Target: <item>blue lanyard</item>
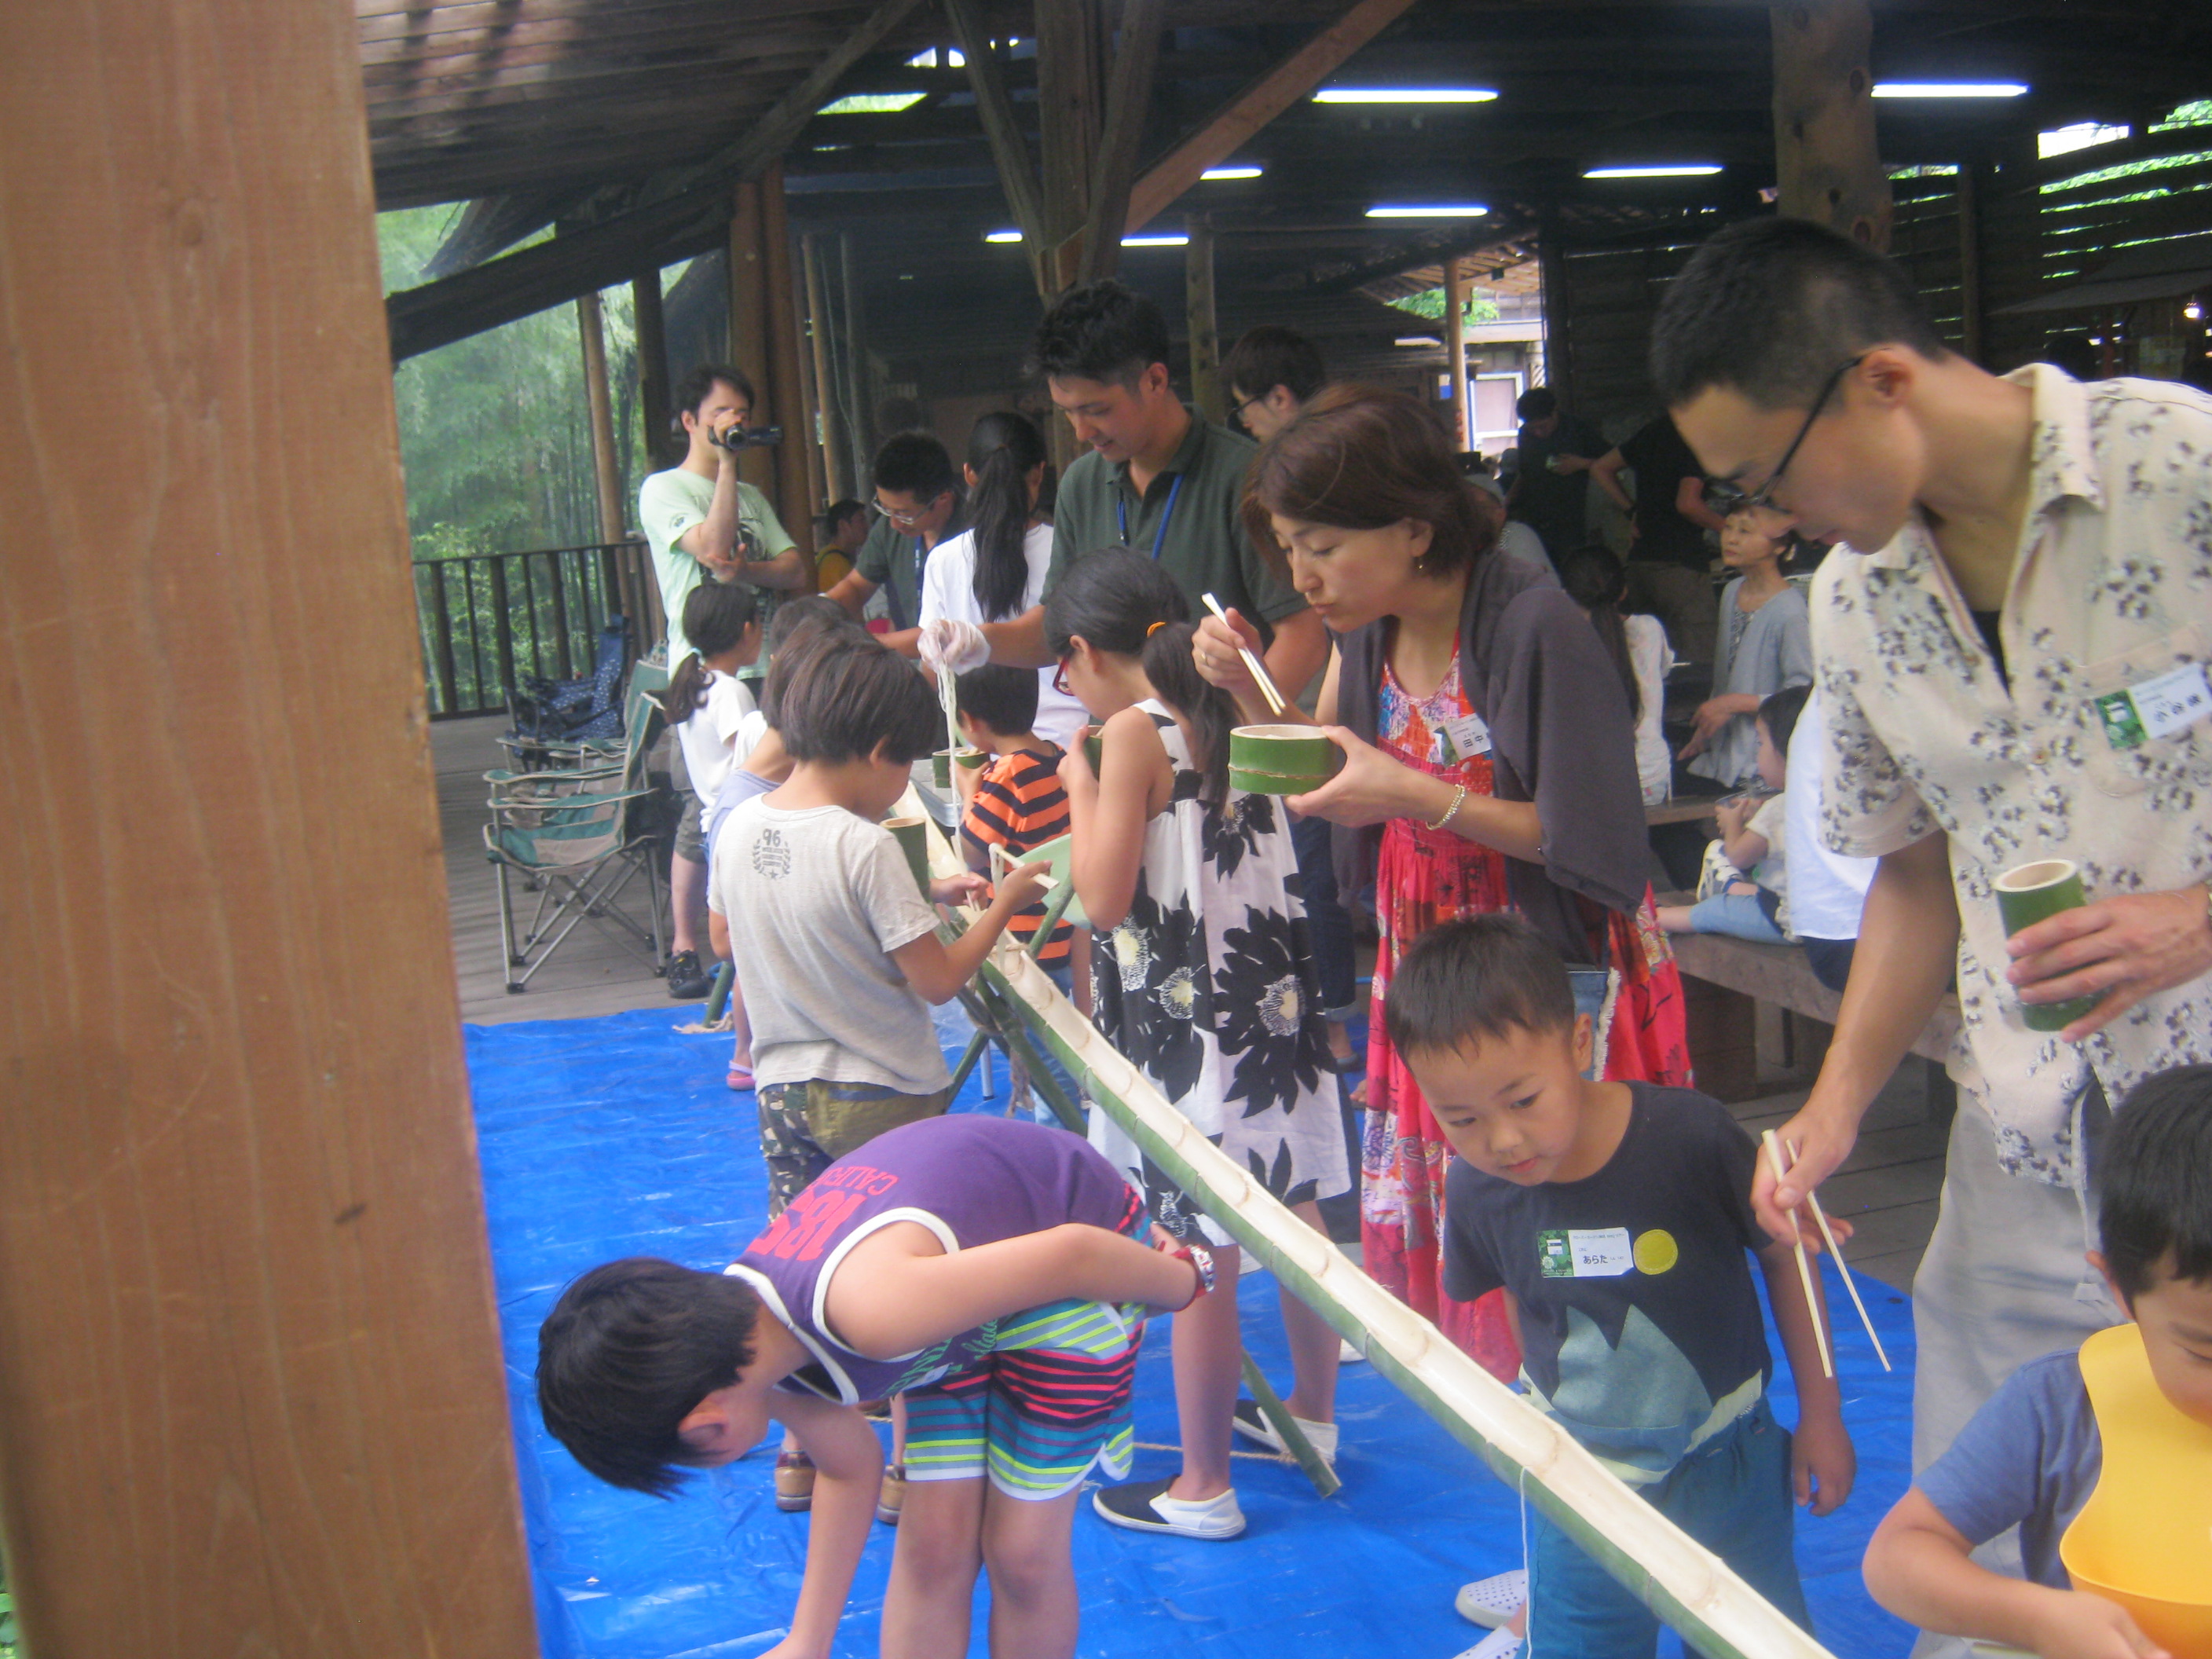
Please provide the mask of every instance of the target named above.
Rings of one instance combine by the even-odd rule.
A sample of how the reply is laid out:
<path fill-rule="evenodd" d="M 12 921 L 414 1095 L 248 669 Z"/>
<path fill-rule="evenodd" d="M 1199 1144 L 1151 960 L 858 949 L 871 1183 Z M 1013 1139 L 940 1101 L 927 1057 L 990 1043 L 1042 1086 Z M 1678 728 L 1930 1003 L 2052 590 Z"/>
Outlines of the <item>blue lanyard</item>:
<path fill-rule="evenodd" d="M 922 599 L 925 565 L 927 550 L 925 538 L 917 534 L 914 545 L 915 600 L 917 621 Z"/>
<path fill-rule="evenodd" d="M 1152 556 L 1155 562 L 1158 560 L 1185 475 L 1176 474 L 1157 531 Z M 1116 492 L 1116 506 L 1120 542 L 1125 546 L 1128 544 L 1129 538 L 1126 493 Z"/>

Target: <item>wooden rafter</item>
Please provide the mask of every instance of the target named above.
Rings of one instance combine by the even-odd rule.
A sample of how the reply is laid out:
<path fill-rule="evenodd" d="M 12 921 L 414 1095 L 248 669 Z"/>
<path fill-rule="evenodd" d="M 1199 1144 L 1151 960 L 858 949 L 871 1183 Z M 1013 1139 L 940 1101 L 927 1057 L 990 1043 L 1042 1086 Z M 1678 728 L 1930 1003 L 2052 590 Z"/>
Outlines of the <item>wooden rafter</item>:
<path fill-rule="evenodd" d="M 946 11 L 964 61 L 965 69 L 1006 201 L 1035 266 L 1043 233 L 1043 218 L 1029 145 L 1014 113 L 1002 68 L 991 40 L 979 0 L 945 0 Z"/>
<path fill-rule="evenodd" d="M 1127 0 L 1107 79 L 1103 118 L 1094 165 L 1079 269 L 1084 281 L 1109 274 L 1118 266 L 1121 222 L 1125 219 L 1158 54 L 1164 0 Z"/>

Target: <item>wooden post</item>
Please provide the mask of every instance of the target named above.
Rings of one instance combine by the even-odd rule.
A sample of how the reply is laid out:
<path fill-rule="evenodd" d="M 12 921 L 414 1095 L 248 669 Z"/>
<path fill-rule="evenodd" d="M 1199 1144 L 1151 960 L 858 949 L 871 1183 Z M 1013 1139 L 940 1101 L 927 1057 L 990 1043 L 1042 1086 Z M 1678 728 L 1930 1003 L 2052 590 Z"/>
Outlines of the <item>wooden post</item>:
<path fill-rule="evenodd" d="M 1221 375 L 1215 299 L 1214 238 L 1209 217 L 1194 214 L 1187 222 L 1186 280 L 1191 398 L 1202 419 L 1218 424 L 1226 423 L 1228 410 Z"/>
<path fill-rule="evenodd" d="M 830 345 L 831 323 L 815 234 L 802 236 L 802 264 L 806 297 L 815 407 L 819 411 L 821 453 L 825 478 L 824 501 L 852 495 L 856 489 L 844 465 L 847 457 L 839 430 L 838 404 L 842 401 L 838 393 Z"/>
<path fill-rule="evenodd" d="M 1544 325 L 1544 381 L 1566 405 L 1581 414 L 1583 407 L 1576 397 L 1574 386 L 1573 313 L 1565 256 L 1556 220 L 1546 219 L 1540 227 L 1538 236 L 1539 271 Z"/>
<path fill-rule="evenodd" d="M 1453 408 L 1453 424 L 1460 450 L 1472 448 L 1472 425 L 1468 405 L 1468 390 L 1465 334 L 1466 285 L 1461 261 L 1455 256 L 1444 261 L 1445 335 L 1449 358 L 1449 392 Z"/>
<path fill-rule="evenodd" d="M 776 507 L 787 532 L 810 557 L 814 545 L 813 520 L 819 501 L 811 482 L 810 465 L 811 404 L 802 393 L 801 348 L 782 167 L 781 161 L 770 163 L 757 184 L 760 201 L 760 263 L 765 295 L 768 330 L 767 349 L 761 355 L 772 385 L 771 411 L 774 421 L 784 429 L 784 441 L 774 449 Z"/>
<path fill-rule="evenodd" d="M 640 393 L 639 408 L 646 459 L 649 469 L 659 470 L 666 465 L 670 448 L 671 390 L 660 270 L 656 267 L 641 270 L 633 279 L 632 287 Z"/>
<path fill-rule="evenodd" d="M 1869 59 L 1872 27 L 1868 0 L 1800 0 L 1769 8 L 1774 59 L 1774 115 L 1780 214 L 1819 222 L 1885 252 L 1889 246 L 1893 214 L 1891 190 L 1877 148 Z"/>
<path fill-rule="evenodd" d="M 874 452 L 874 426 L 868 368 L 865 313 L 850 233 L 839 232 L 840 261 L 845 315 L 845 344 L 848 408 L 853 447 L 853 471 L 863 498 L 872 485 L 871 472 Z"/>
<path fill-rule="evenodd" d="M 46 1659 L 538 1654 L 457 1001 L 377 252 L 358 45 L 346 9 L 273 0 L 88 0 L 0 9 L 0 254 L 9 301 L 0 328 L 0 494 L 27 532 L 0 544 L 0 612 L 9 619 L 9 671 L 0 690 L 0 763 L 26 803 L 0 834 L 12 897 L 0 907 L 0 1066 L 8 1137 L 0 1176 L 0 1526 L 24 1649 Z M 155 388 L 130 421 L 131 486 L 113 476 L 114 386 Z M 190 663 L 155 694 L 116 663 Z M 345 556 L 301 561 L 343 525 Z"/>
<path fill-rule="evenodd" d="M 1983 163 L 1967 161 L 1960 161 L 1955 179 L 1960 261 L 1961 317 L 1961 353 L 1970 361 L 1979 363 L 1983 356 L 1984 304 L 1982 293 L 1979 174 Z"/>
<path fill-rule="evenodd" d="M 1036 0 L 1036 53 L 1044 244 L 1042 262 L 1050 286 L 1048 300 L 1076 281 L 1084 264 L 1083 233 L 1091 202 L 1100 130 L 1102 97 L 1099 0 Z M 1103 250 L 1092 274 L 1111 275 L 1120 244 L 1115 235 L 1111 256 Z"/>
<path fill-rule="evenodd" d="M 823 448 L 828 415 L 822 398 L 813 347 L 811 321 L 802 307 L 799 326 L 802 337 L 798 355 L 800 398 L 799 410 L 787 441 L 801 445 L 811 500 L 817 508 L 825 507 L 832 496 Z M 805 298 L 802 276 L 796 296 L 803 302 Z"/>
<path fill-rule="evenodd" d="M 762 257 L 762 192 L 757 180 L 747 179 L 734 186 L 727 258 L 730 308 L 728 362 L 752 379 L 759 401 L 773 405 L 774 395 L 765 270 Z M 750 448 L 740 453 L 739 477 L 773 497 L 775 488 L 775 461 L 768 449 Z"/>
<path fill-rule="evenodd" d="M 597 292 L 586 292 L 575 301 L 582 351 L 593 457 L 599 537 L 604 544 L 621 540 L 626 523 L 612 417 L 601 306 Z"/>

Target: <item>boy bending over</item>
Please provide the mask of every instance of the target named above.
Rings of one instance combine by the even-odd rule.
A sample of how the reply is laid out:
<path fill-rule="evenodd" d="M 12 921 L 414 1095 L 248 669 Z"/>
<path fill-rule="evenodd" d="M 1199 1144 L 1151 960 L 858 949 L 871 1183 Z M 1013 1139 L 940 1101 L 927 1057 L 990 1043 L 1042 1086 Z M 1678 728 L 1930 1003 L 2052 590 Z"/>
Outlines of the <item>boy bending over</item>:
<path fill-rule="evenodd" d="M 1151 1227 L 1139 1200 L 1108 1162 L 1077 1135 L 1018 1121 L 963 1114 L 892 1128 L 824 1171 L 720 1275 L 639 1257 L 597 1267 L 568 1287 L 541 1328 L 538 1391 L 545 1424 L 586 1468 L 611 1484 L 665 1495 L 681 1468 L 714 1468 L 745 1455 L 775 1419 L 799 1438 L 817 1467 L 807 1559 L 790 1632 L 767 1659 L 827 1655 L 869 1529 L 884 1460 L 858 1401 L 903 1391 L 908 1401 L 909 1481 L 881 1622 L 884 1659 L 957 1659 L 968 1651 L 970 1603 L 979 1567 L 991 1576 L 990 1652 L 998 1659 L 1065 1659 L 1075 1650 L 1079 1610 L 1069 1540 L 1080 1484 L 1094 1465 L 1125 1479 L 1131 1455 L 1130 1390 L 1146 1308 L 1186 1308 L 1212 1285 L 1212 1260 L 1195 1246 L 1169 1255 L 1137 1242 Z"/>
<path fill-rule="evenodd" d="M 2116 1603 L 2074 1589 L 2059 1554 L 2060 1539 L 2094 1493 L 2104 1466 L 2104 1438 L 2085 1382 L 2080 1350 L 2069 1350 L 2030 1361 L 2014 1371 L 1882 1521 L 1863 1566 L 1869 1590 L 1887 1609 L 1928 1631 L 2002 1643 L 2051 1659 L 2148 1659 L 2164 1653 Z M 2186 1417 L 2212 1425 L 2212 1065 L 2166 1071 L 2140 1084 L 2117 1112 L 2098 1162 L 2100 1252 L 2088 1255 L 2139 1330 L 2142 1357 L 2160 1394 Z M 1969 1552 L 2017 1524 L 2027 1579 L 2004 1577 L 1974 1563 Z M 2188 1478 L 2212 1486 L 2212 1455 Z"/>
<path fill-rule="evenodd" d="M 1809 1626 L 1792 1550 L 1791 1497 L 1825 1515 L 1848 1497 L 1856 1468 L 1834 1381 L 1822 1377 L 1810 1317 L 1789 1246 L 1771 1241 L 1749 1209 L 1754 1145 L 1720 1103 L 1689 1090 L 1589 1079 L 1594 1036 L 1559 955 L 1520 919 L 1493 915 L 1438 926 L 1408 951 L 1386 996 L 1385 1024 L 1457 1157 L 1446 1178 L 1444 1290 L 1465 1300 L 1504 1287 L 1533 1399 L 1623 1480 L 1795 1621 Z M 1658 1621 L 1546 1517 L 1532 1514 L 1528 1618 L 1533 1650 L 1550 1659 L 1630 1659 L 1656 1651 Z M 1778 1426 L 1764 1394 L 1771 1364 L 1745 1250 L 1758 1252 L 1797 1388 L 1801 1417 L 1795 1438 Z"/>

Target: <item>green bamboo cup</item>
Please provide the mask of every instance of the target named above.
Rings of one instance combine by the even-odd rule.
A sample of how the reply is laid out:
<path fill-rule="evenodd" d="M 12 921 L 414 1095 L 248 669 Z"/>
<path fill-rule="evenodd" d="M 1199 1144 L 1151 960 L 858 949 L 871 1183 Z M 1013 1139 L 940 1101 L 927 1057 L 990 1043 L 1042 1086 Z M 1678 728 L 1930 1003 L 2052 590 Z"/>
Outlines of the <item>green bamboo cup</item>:
<path fill-rule="evenodd" d="M 931 757 L 933 781 L 937 789 L 944 790 L 951 788 L 951 757 L 956 751 L 949 749 L 934 751 Z"/>
<path fill-rule="evenodd" d="M 1997 877 L 1992 885 L 2008 938 L 2067 909 L 2081 907 L 2087 901 L 2077 866 L 2069 860 L 2043 860 L 2014 867 Z M 2087 995 L 2057 1003 L 2020 1005 L 2022 1022 L 2029 1030 L 2054 1033 L 2091 1012 L 2100 999 Z"/>
<path fill-rule="evenodd" d="M 1274 796 L 1306 793 L 1325 784 L 1340 763 L 1341 754 L 1334 744 L 1316 727 L 1297 725 L 1265 725 L 1235 727 L 1231 735 L 1230 779 L 1231 788 Z"/>
<path fill-rule="evenodd" d="M 1083 750 L 1094 776 L 1098 775 L 1103 767 L 1103 733 L 1093 730 L 1083 738 Z"/>
<path fill-rule="evenodd" d="M 928 821 L 921 817 L 902 817 L 884 820 L 884 825 L 896 838 L 912 873 L 925 899 L 929 896 L 931 886 L 927 837 L 932 831 Z"/>
<path fill-rule="evenodd" d="M 979 748 L 963 746 L 951 751 L 951 761 L 963 769 L 973 770 L 981 769 L 990 757 L 986 751 Z"/>

